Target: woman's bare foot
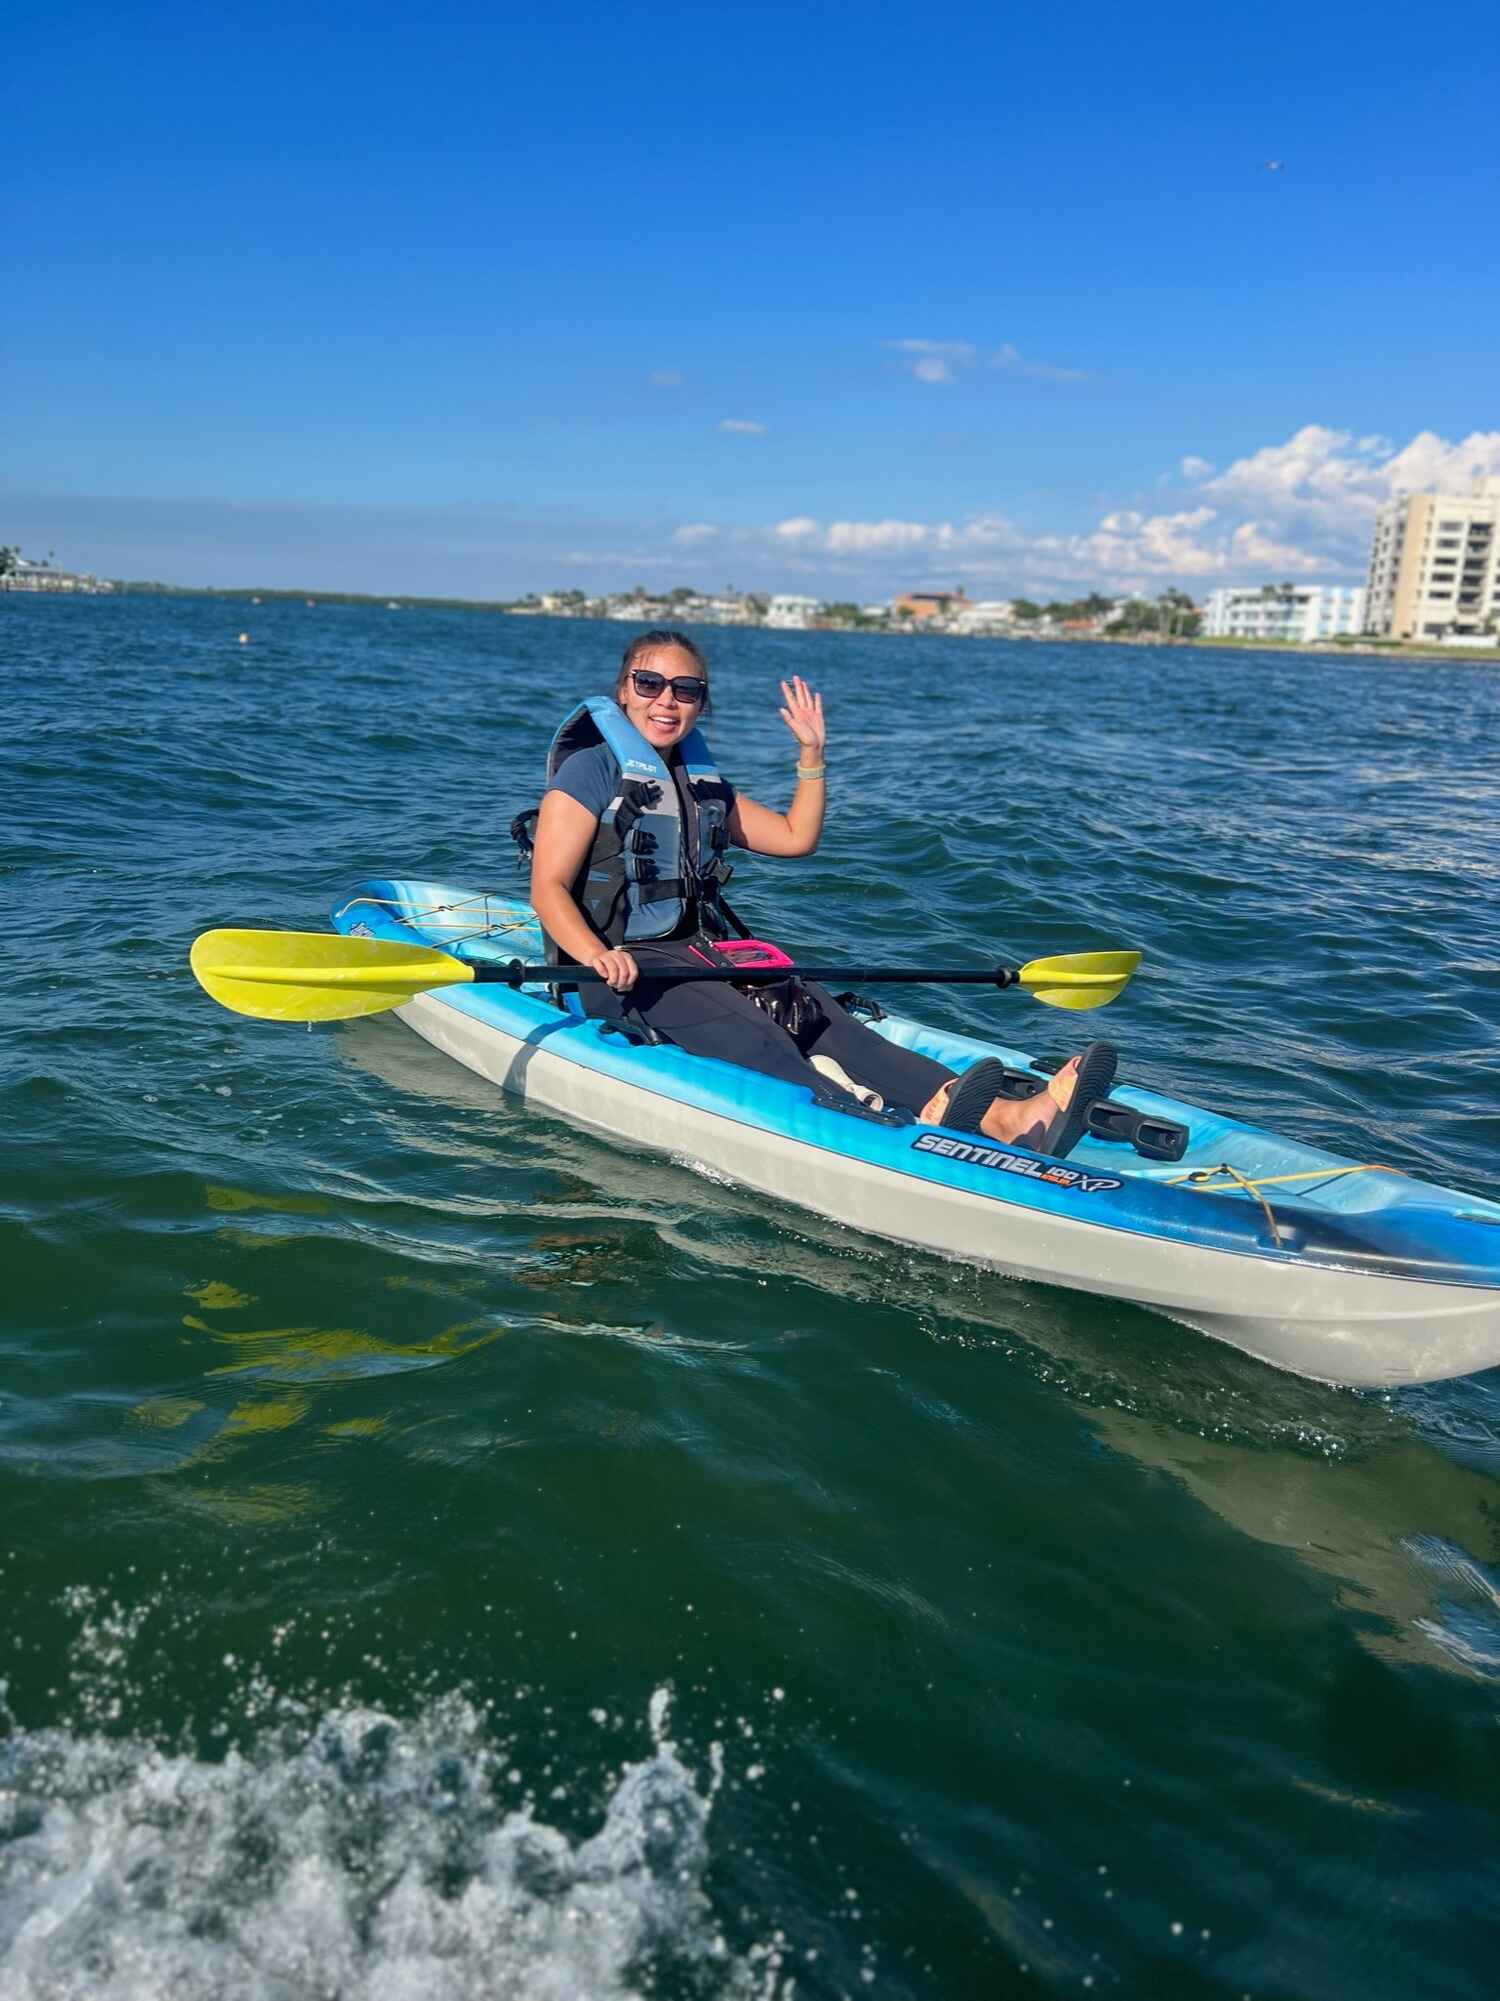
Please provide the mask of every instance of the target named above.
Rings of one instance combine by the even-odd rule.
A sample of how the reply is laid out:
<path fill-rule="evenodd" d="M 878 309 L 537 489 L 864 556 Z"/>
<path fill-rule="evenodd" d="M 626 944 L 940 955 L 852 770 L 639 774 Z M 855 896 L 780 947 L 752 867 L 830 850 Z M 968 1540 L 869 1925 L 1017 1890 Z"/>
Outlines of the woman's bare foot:
<path fill-rule="evenodd" d="M 1072 1101 L 1076 1084 L 1079 1058 L 1074 1056 L 1049 1078 L 1043 1091 L 1026 1100 L 995 1099 L 981 1120 L 981 1131 L 991 1139 L 1038 1147 L 1058 1112 L 1067 1110 Z"/>
<path fill-rule="evenodd" d="M 1000 1141 L 1030 1144 L 1032 1135 L 1043 1133 L 1059 1109 L 1064 1111 L 1071 1102 L 1079 1058 L 1073 1057 L 1048 1079 L 1045 1088 L 1030 1099 L 1018 1100 L 995 1097 L 981 1119 L 979 1130 L 988 1137 Z M 924 1106 L 919 1116 L 924 1123 L 943 1124 L 953 1087 L 952 1082 L 942 1087 Z"/>

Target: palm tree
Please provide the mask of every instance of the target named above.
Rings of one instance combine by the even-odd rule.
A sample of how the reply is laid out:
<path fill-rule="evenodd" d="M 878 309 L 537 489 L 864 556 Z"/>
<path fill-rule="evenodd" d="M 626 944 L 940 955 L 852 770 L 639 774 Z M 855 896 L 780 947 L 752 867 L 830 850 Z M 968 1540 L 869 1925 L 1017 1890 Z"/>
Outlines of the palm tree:
<path fill-rule="evenodd" d="M 1194 610 L 1193 601 L 1188 595 L 1175 587 L 1170 587 L 1160 594 L 1158 601 L 1164 631 L 1169 638 L 1175 636 L 1182 616 Z"/>

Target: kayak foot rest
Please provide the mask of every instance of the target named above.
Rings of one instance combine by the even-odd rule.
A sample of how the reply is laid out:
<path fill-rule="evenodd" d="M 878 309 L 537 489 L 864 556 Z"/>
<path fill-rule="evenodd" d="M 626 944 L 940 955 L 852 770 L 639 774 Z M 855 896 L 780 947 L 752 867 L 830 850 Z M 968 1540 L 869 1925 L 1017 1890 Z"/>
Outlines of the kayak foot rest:
<path fill-rule="evenodd" d="M 812 1093 L 813 1101 L 819 1107 L 888 1127 L 904 1127 L 916 1123 L 915 1116 L 909 1109 L 896 1105 L 877 1107 L 870 1106 L 841 1089 L 825 1091 L 817 1090 Z"/>
<path fill-rule="evenodd" d="M 1088 1130 L 1091 1136 L 1105 1141 L 1130 1144 L 1143 1158 L 1174 1163 L 1184 1158 L 1190 1138 L 1188 1128 L 1180 1123 L 1145 1113 L 1111 1100 L 1097 1100 L 1089 1108 Z"/>
<path fill-rule="evenodd" d="M 1000 1064 L 996 1095 L 1011 1100 L 1027 1100 L 1039 1094 L 1045 1088 L 1045 1077 L 1028 1070 L 1022 1070 Z"/>
<path fill-rule="evenodd" d="M 1091 1137 L 1107 1142 L 1129 1144 L 1146 1159 L 1174 1163 L 1184 1157 L 1190 1137 L 1187 1127 L 1177 1122 L 1143 1113 L 1114 1100 L 1097 1100 L 1089 1107 L 1088 1130 Z M 1003 1066 L 1001 1070 L 997 1095 L 1012 1100 L 1030 1100 L 1045 1088 L 1044 1077 L 1032 1071 Z M 1060 1059 L 1035 1059 L 1036 1070 L 1051 1074 L 1061 1067 Z"/>

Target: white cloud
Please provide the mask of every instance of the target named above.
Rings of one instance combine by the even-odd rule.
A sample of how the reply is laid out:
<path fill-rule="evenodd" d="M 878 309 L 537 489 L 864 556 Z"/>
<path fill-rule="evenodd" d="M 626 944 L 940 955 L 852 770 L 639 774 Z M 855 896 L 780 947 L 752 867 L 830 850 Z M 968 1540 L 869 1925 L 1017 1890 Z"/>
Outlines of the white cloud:
<path fill-rule="evenodd" d="M 1237 460 L 1208 482 L 1204 490 L 1238 507 L 1284 516 L 1293 512 L 1333 530 L 1366 523 L 1390 488 L 1383 475 L 1387 460 L 1380 441 L 1355 443 L 1350 433 L 1307 424 L 1281 444 L 1268 446 Z"/>
<path fill-rule="evenodd" d="M 823 545 L 834 555 L 902 550 L 922 546 L 933 532 L 921 523 L 887 519 L 876 522 L 834 522 L 828 526 Z"/>
<path fill-rule="evenodd" d="M 1087 379 L 1085 371 L 1027 359 L 1010 343 L 1006 343 L 990 358 L 992 366 L 1013 374 L 1033 379 L 1061 382 L 1075 382 Z"/>
<path fill-rule="evenodd" d="M 1367 559 L 1372 518 L 1381 503 L 1403 491 L 1433 490 L 1463 492 L 1500 475 L 1500 432 L 1475 432 L 1455 443 L 1424 430 L 1398 451 L 1379 434 L 1361 436 L 1319 425 L 1306 425 L 1281 444 L 1268 446 L 1237 460 L 1203 485 L 1200 491 L 1273 532 L 1285 544 L 1321 559 L 1311 567 L 1362 570 Z"/>
<path fill-rule="evenodd" d="M 899 366 L 918 380 L 932 385 L 948 385 L 982 358 L 980 352 L 971 342 L 912 339 L 885 340 L 881 345 L 900 356 Z M 1020 377 L 1058 382 L 1070 382 L 1088 379 L 1084 371 L 1026 358 L 1009 342 L 988 356 L 989 366 Z"/>
<path fill-rule="evenodd" d="M 665 570 L 678 566 L 679 558 L 662 554 L 615 548 L 588 549 L 577 548 L 566 551 L 559 560 L 564 564 L 583 568 L 606 569 L 629 574 L 633 577 L 651 570 Z"/>
<path fill-rule="evenodd" d="M 931 385 L 947 385 L 954 381 L 959 370 L 973 364 L 977 352 L 970 343 L 959 341 L 938 341 L 923 339 L 896 339 L 884 341 L 883 346 L 901 356 L 900 366 L 918 380 Z"/>
<path fill-rule="evenodd" d="M 721 432 L 740 435 L 765 435 L 767 428 L 765 424 L 755 420 L 729 418 L 721 421 L 718 427 Z"/>
<path fill-rule="evenodd" d="M 1164 515 L 1146 515 L 1127 509 L 1106 514 L 1092 534 L 1063 538 L 1062 547 L 1074 549 L 1095 576 L 1117 574 L 1199 577 L 1216 573 L 1222 566 L 1222 551 L 1200 538 L 1217 516 L 1213 508 L 1203 507 Z"/>
<path fill-rule="evenodd" d="M 658 389 L 671 389 L 683 386 L 684 378 L 681 372 L 675 369 L 660 369 L 651 372 L 647 378 L 648 386 Z"/>
<path fill-rule="evenodd" d="M 696 546 L 718 537 L 720 531 L 714 524 L 698 522 L 684 525 L 675 530 L 671 538 L 674 544 L 684 547 Z"/>
<path fill-rule="evenodd" d="M 1280 575 L 1288 572 L 1308 574 L 1326 570 L 1330 566 L 1321 557 L 1306 550 L 1274 539 L 1258 521 L 1248 521 L 1233 530 L 1229 547 L 1231 567 L 1242 572 L 1251 568 L 1276 571 Z"/>
<path fill-rule="evenodd" d="M 1487 492 L 1494 492 L 1500 479 L 1500 431 L 1486 433 L 1476 432 L 1456 444 L 1450 444 L 1430 432 L 1422 432 L 1388 462 L 1384 472 L 1390 489 L 1468 491 L 1478 484 Z"/>
<path fill-rule="evenodd" d="M 959 578 L 986 593 L 1070 595 L 1090 588 L 1155 591 L 1175 582 L 1202 593 L 1217 584 L 1308 577 L 1330 582 L 1361 580 L 1367 565 L 1372 511 L 1385 497 L 1421 485 L 1467 490 L 1476 479 L 1500 482 L 1500 432 L 1478 433 L 1453 443 L 1424 431 L 1399 450 L 1382 438 L 1307 425 L 1285 440 L 1242 457 L 1217 474 L 1208 460 L 1192 454 L 1180 461 L 1182 474 L 1195 482 L 1194 505 L 1173 510 L 1118 506 L 1101 513 L 1090 527 L 1037 533 L 996 511 L 927 520 L 900 515 L 829 521 L 797 514 L 758 528 L 742 526 L 724 532 L 746 561 L 764 564 L 773 584 L 778 569 L 795 573 L 813 588 L 820 577 L 836 593 Z"/>

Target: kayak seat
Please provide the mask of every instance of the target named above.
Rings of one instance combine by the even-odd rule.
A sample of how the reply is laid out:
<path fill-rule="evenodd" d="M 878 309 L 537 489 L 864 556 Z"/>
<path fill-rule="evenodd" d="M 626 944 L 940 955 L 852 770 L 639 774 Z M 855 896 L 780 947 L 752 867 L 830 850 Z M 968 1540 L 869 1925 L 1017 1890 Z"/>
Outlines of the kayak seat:
<path fill-rule="evenodd" d="M 643 1046 L 645 1042 L 644 1036 L 628 1028 L 623 1024 L 612 1020 L 600 1019 L 596 1024 L 599 1036 L 612 1038 L 617 1037 L 632 1046 Z"/>
<path fill-rule="evenodd" d="M 618 1036 L 632 1046 L 672 1046 L 669 1038 L 652 1029 L 643 1019 L 637 1016 L 634 1021 L 624 1022 L 602 1019 L 598 1020 L 598 1029 L 601 1036 Z M 582 1016 L 581 1006 L 577 1011 Z"/>

